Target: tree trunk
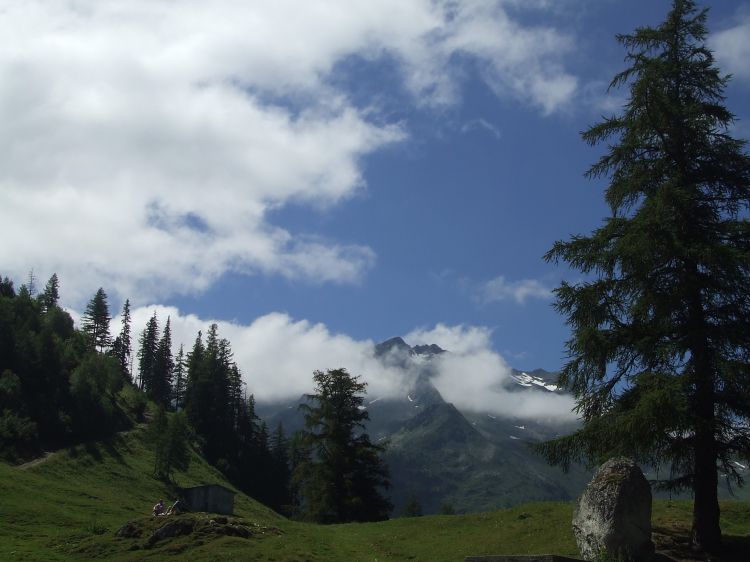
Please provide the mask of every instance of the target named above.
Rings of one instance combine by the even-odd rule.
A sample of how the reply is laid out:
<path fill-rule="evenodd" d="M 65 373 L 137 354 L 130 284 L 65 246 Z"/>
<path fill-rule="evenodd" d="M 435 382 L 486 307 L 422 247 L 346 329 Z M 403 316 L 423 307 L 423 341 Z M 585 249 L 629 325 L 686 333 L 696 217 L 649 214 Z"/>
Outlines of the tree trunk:
<path fill-rule="evenodd" d="M 717 489 L 718 481 L 715 446 L 712 433 L 704 436 L 696 435 L 695 466 L 695 471 L 693 488 L 694 492 L 694 503 L 692 527 L 692 540 L 694 547 L 706 552 L 715 552 L 721 545 L 720 514 Z"/>
<path fill-rule="evenodd" d="M 692 542 L 694 547 L 706 552 L 715 552 L 721 545 L 720 514 L 718 499 L 717 445 L 715 435 L 715 387 L 711 362 L 707 359 L 706 346 L 702 344 L 693 350 L 693 358 L 695 371 L 695 393 L 693 403 L 694 413 L 696 417 L 695 432 L 694 467 L 694 479 L 693 483 L 694 503 L 692 529 Z"/>
<path fill-rule="evenodd" d="M 695 419 L 694 478 L 693 482 L 694 502 L 692 528 L 692 542 L 694 547 L 705 552 L 716 552 L 721 546 L 720 511 L 718 500 L 718 482 L 715 407 L 716 407 L 714 362 L 710 345 L 707 339 L 708 328 L 705 320 L 699 287 L 697 268 L 694 264 L 690 264 L 686 285 L 691 297 L 689 303 L 689 335 L 691 342 L 690 349 L 694 380 L 693 406 Z"/>

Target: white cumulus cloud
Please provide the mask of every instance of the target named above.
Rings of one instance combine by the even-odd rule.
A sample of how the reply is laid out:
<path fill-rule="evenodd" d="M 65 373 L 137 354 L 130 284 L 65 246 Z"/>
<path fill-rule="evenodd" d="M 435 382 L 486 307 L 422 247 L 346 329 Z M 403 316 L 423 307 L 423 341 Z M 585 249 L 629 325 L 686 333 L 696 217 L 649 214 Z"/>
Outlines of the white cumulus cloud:
<path fill-rule="evenodd" d="M 714 50 L 719 63 L 723 71 L 731 73 L 738 79 L 744 81 L 750 81 L 750 66 L 748 62 L 750 58 L 750 11 L 746 10 L 738 18 L 736 25 L 727 29 L 714 33 L 711 39 L 711 46 Z"/>
<path fill-rule="evenodd" d="M 423 0 L 266 2 L 139 0 L 102 0 L 17 2 L 0 0 L 0 220 L 5 232 L 13 232 L 13 243 L 0 246 L 3 272 L 20 278 L 32 267 L 43 275 L 57 271 L 65 280 L 70 299 L 82 302 L 101 284 L 112 293 L 142 303 L 176 293 L 201 292 L 227 271 L 281 275 L 295 279 L 348 283 L 359 281 L 376 262 L 373 249 L 345 241 L 305 237 L 273 224 L 268 213 L 293 201 L 321 208 L 339 203 L 367 188 L 360 161 L 370 153 L 408 138 L 404 124 L 385 122 L 369 108 L 354 107 L 347 95 L 346 80 L 334 80 L 340 62 L 356 57 L 365 62 L 385 59 L 397 66 L 403 89 L 411 92 L 416 106 L 459 102 L 464 60 L 471 59 L 496 93 L 528 103 L 546 114 L 566 105 L 576 88 L 576 79 L 564 70 L 562 57 L 574 47 L 570 38 L 549 27 L 524 25 L 512 18 L 503 2 L 480 0 L 462 2 Z"/>
<path fill-rule="evenodd" d="M 477 297 L 480 302 L 486 303 L 497 302 L 507 300 L 512 300 L 520 304 L 524 304 L 527 300 L 532 298 L 543 299 L 548 299 L 552 297 L 551 289 L 539 281 L 534 279 L 524 279 L 516 281 L 509 281 L 503 276 L 499 276 L 482 284 L 477 291 Z"/>

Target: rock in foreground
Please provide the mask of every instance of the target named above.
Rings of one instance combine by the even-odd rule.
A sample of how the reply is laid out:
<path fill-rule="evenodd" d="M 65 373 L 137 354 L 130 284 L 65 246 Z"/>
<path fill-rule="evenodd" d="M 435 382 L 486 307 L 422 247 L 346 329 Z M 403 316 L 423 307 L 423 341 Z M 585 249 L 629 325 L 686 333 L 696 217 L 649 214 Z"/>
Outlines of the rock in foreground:
<path fill-rule="evenodd" d="M 615 556 L 624 556 L 638 562 L 645 562 L 651 560 L 654 554 L 654 545 L 651 539 L 651 516 L 652 498 L 649 484 L 640 469 L 632 460 L 624 458 L 614 458 L 603 464 L 599 469 L 580 497 L 573 519 L 573 531 L 582 556 L 587 560 L 596 560 L 604 554 Z"/>

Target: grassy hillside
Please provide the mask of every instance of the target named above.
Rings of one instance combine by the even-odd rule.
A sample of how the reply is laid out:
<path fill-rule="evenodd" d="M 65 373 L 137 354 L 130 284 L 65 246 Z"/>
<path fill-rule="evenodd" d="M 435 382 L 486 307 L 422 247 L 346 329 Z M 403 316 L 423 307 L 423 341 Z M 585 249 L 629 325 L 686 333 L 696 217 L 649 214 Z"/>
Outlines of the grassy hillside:
<path fill-rule="evenodd" d="M 103 442 L 75 447 L 55 453 L 43 462 L 26 469 L 0 464 L 0 560 L 22 559 L 27 555 L 35 559 L 68 560 L 72 551 L 93 536 L 109 536 L 126 521 L 149 514 L 153 504 L 160 498 L 170 499 L 175 494 L 161 482 L 151 477 L 154 459 L 153 451 L 145 444 L 144 429 L 137 429 Z M 179 485 L 188 486 L 206 482 L 225 482 L 220 474 L 195 454 L 187 473 L 177 473 L 176 480 Z M 238 495 L 238 509 L 248 516 L 270 522 L 281 519 L 278 515 L 242 495 Z"/>
<path fill-rule="evenodd" d="M 150 476 L 154 453 L 144 442 L 142 428 L 107 441 L 56 453 L 43 462 L 23 469 L 0 463 L 0 560 L 72 560 L 76 559 L 147 560 L 186 558 L 193 560 L 254 560 L 295 561 L 410 560 L 435 561 L 462 560 L 465 555 L 508 553 L 555 553 L 576 555 L 576 549 L 570 529 L 571 503 L 539 503 L 483 514 L 398 519 L 380 523 L 320 526 L 288 521 L 244 495 L 238 493 L 234 518 L 225 521 L 205 514 L 153 519 L 149 515 L 152 504 L 160 498 L 170 499 L 174 492 Z M 684 502 L 657 502 L 654 521 L 660 542 L 673 552 L 683 551 L 690 519 L 690 505 Z M 750 505 L 736 502 L 723 504 L 724 530 L 734 547 L 750 550 Z M 187 472 L 175 474 L 180 486 L 224 481 L 220 474 L 195 455 Z M 151 531 L 173 521 L 184 521 L 196 529 L 192 534 L 161 540 L 146 548 Z M 128 521 L 145 533 L 139 538 L 117 538 L 114 533 Z M 216 531 L 225 527 L 246 529 L 250 537 L 228 536 Z"/>

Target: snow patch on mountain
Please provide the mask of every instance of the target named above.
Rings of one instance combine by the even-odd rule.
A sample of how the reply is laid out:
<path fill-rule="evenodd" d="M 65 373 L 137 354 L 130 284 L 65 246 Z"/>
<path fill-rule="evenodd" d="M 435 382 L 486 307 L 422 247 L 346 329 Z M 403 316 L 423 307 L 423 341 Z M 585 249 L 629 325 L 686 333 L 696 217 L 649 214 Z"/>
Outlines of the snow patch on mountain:
<path fill-rule="evenodd" d="M 547 383 L 543 380 L 533 376 L 525 372 L 521 372 L 519 375 L 512 374 L 511 376 L 516 382 L 518 384 L 525 387 L 531 387 L 535 386 L 540 387 L 552 392 L 559 390 L 557 385 Z"/>
<path fill-rule="evenodd" d="M 573 421 L 573 399 L 555 384 L 555 374 L 540 369 L 524 372 L 513 370 L 501 356 L 491 349 L 490 331 L 461 327 L 455 330 L 441 326 L 429 332 L 414 332 L 405 339 L 417 343 L 413 347 L 402 337 L 393 337 L 374 346 L 374 358 L 389 372 L 402 373 L 399 396 L 408 398 L 404 405 L 427 407 L 434 403 L 450 402 L 462 410 L 521 420 L 526 419 L 558 419 Z M 379 388 L 378 396 L 384 394 Z"/>

